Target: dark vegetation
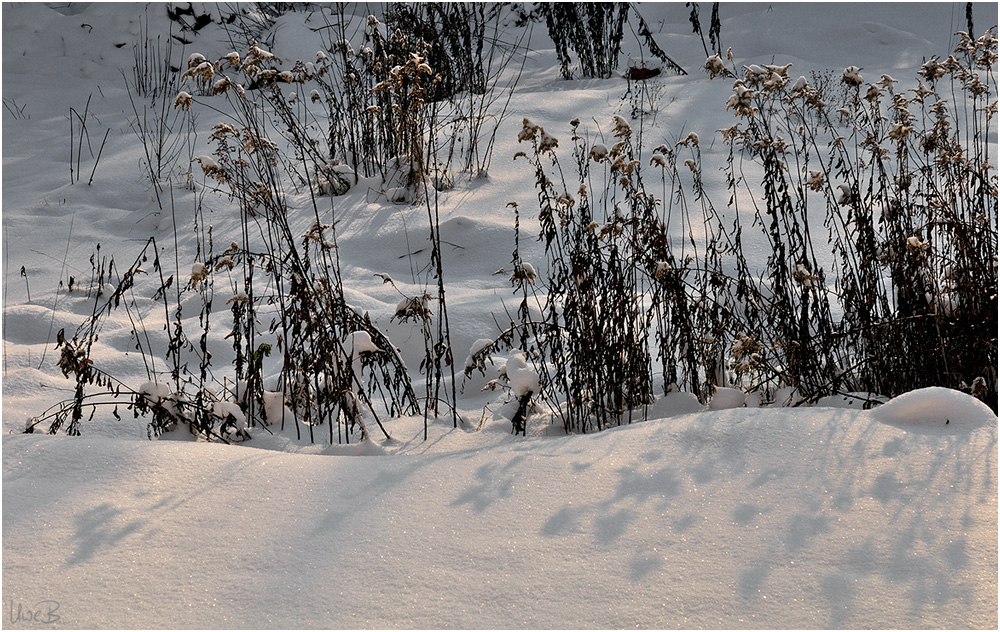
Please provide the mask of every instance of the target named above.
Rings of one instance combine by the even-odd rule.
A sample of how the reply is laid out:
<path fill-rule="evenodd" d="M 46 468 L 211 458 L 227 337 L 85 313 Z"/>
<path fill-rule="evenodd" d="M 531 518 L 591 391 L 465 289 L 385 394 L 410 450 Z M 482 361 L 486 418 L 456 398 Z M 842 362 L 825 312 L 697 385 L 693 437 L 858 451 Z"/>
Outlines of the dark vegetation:
<path fill-rule="evenodd" d="M 486 178 L 498 129 L 506 116 L 531 25 L 545 26 L 555 43 L 562 72 L 604 78 L 616 71 L 622 37 L 631 28 L 667 71 L 685 72 L 654 44 L 647 24 L 631 5 L 538 3 L 514 16 L 501 4 L 395 4 L 366 21 L 360 51 L 343 4 L 317 29 L 324 46 L 314 59 L 282 63 L 268 49 L 267 26 L 293 5 L 261 5 L 252 18 L 238 10 L 221 16 L 235 51 L 215 61 L 193 54 L 180 67 L 172 66 L 174 34 L 161 40 L 144 33 L 135 46 L 135 73 L 123 77 L 132 99 L 132 128 L 143 145 L 149 183 L 174 226 L 174 261 L 162 261 L 154 238 L 125 269 L 95 251 L 89 288 L 93 315 L 71 336 L 59 331 L 60 369 L 75 382 L 74 397 L 31 420 L 27 426 L 79 434 L 82 418 L 103 406 L 147 417 L 150 437 L 179 428 L 203 438 L 237 441 L 291 422 L 298 437 L 341 443 L 388 435 L 382 418 L 423 413 L 426 423 L 441 414 L 460 424 L 455 362 L 465 351 L 452 349 L 440 226 L 439 194 L 463 179 Z M 648 117 L 655 116 L 655 92 L 642 92 L 629 120 L 615 116 L 607 138 L 572 120 L 568 145 L 524 118 L 520 159 L 534 172 L 545 265 L 538 270 L 521 256 L 521 212 L 518 205 L 511 282 L 520 304 L 491 342 L 472 352 L 464 373 L 487 372 L 495 355 L 514 350 L 496 386 L 508 388 L 518 404 L 512 429 L 523 434 L 532 413 L 547 412 L 569 432 L 588 432 L 645 418 L 647 406 L 664 393 L 685 390 L 707 403 L 719 387 L 738 388 L 770 403 L 811 403 L 831 394 L 894 395 L 932 384 L 965 390 L 997 407 L 997 177 L 987 141 L 996 130 L 996 41 L 991 30 L 977 40 L 963 33 L 955 55 L 925 63 L 916 90 L 898 91 L 891 76 L 866 83 L 858 70 L 792 82 L 787 66 L 737 67 L 723 51 L 716 3 L 705 43 L 697 4 L 690 3 L 692 28 L 703 38 L 709 75 L 737 78 L 727 108 L 737 120 L 720 134 L 728 149 L 729 214 L 721 214 L 705 192 L 699 135 L 648 142 Z M 367 316 L 347 303 L 338 247 L 336 196 L 373 180 L 383 201 L 425 207 L 430 247 L 410 286 L 383 276 L 401 295 L 394 320 L 418 325 L 424 344 L 424 394 L 418 395 L 395 345 Z M 149 382 L 126 386 L 90 360 L 102 321 L 114 309 L 128 313 Z M 176 206 L 169 183 L 179 177 L 197 191 L 193 225 L 199 245 L 189 275 L 177 255 L 177 234 L 191 224 Z M 239 212 L 240 239 L 217 245 L 205 213 L 205 195 L 227 196 Z M 195 118 L 207 95 L 223 98 L 229 122 L 211 128 L 212 156 L 194 156 Z M 160 350 L 147 330 L 135 295 L 139 279 L 150 282 L 167 324 L 167 347 Z M 758 270 L 742 245 L 750 230 L 762 234 L 772 253 Z M 312 211 L 304 231 L 287 207 L 289 194 L 307 194 Z M 209 331 L 222 326 L 233 362 L 213 362 Z M 205 19 L 174 6 L 179 35 L 194 37 Z M 263 367 L 273 353 L 280 366 L 276 382 L 266 385 Z"/>

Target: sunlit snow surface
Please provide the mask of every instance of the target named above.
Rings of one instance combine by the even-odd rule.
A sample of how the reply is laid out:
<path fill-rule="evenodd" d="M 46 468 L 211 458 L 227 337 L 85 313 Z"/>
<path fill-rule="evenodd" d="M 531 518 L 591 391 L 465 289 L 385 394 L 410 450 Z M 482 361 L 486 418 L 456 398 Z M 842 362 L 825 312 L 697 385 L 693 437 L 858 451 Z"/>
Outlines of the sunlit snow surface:
<path fill-rule="evenodd" d="M 831 398 L 812 408 L 736 408 L 742 395 L 726 390 L 709 412 L 691 394 L 671 393 L 649 407 L 650 421 L 586 436 L 567 436 L 557 427 L 529 418 L 527 438 L 509 435 L 515 403 L 482 388 L 506 359 L 465 383 L 459 399 L 464 426 L 433 419 L 425 442 L 422 417 L 386 421 L 392 440 L 339 446 L 297 440 L 294 431 L 254 432 L 246 446 L 146 440 L 144 420 L 102 411 L 82 424 L 83 437 L 21 435 L 26 420 L 72 392 L 56 366 L 55 333 L 73 331 L 94 308 L 82 291 L 55 290 L 72 275 L 82 284 L 97 242 L 103 255 L 130 262 L 151 234 L 164 246 L 163 263 L 174 271 L 172 218 L 159 210 L 139 167 L 143 150 L 129 126 L 133 116 L 118 68 L 130 76 L 140 19 L 165 38 L 167 22 L 163 5 L 31 4 L 3 6 L 3 97 L 30 119 L 3 110 L 3 624 L 5 628 L 997 628 L 997 418 L 978 401 L 955 391 L 928 389 L 907 394 L 870 411 L 860 409 L 864 396 Z M 517 309 L 509 281 L 514 219 L 507 202 L 521 204 L 522 258 L 543 272 L 531 169 L 511 160 L 523 116 L 568 144 L 570 119 L 579 116 L 586 134 L 610 136 L 613 116 L 629 114 L 623 79 L 561 81 L 552 44 L 538 30 L 486 181 L 461 181 L 441 199 L 444 264 L 456 362 L 497 332 L 493 316 Z M 964 21 L 964 4 L 772 4 L 721 5 L 722 39 L 740 65 L 793 63 L 791 76 L 858 66 L 867 81 L 887 72 L 909 88 L 923 59 L 948 54 Z M 426 247 L 426 209 L 389 203 L 359 187 L 342 197 L 337 234 L 348 302 L 367 312 L 394 341 L 416 377 L 424 346 L 417 329 L 390 321 L 401 297 L 373 274 L 387 274 L 413 291 L 410 254 Z M 691 74 L 657 79 L 658 112 L 645 131 L 651 146 L 697 133 L 706 164 L 722 164 L 726 150 L 715 131 L 735 123 L 724 107 L 733 83 L 704 74 L 705 55 L 683 3 L 640 6 L 661 46 Z M 104 369 L 139 388 L 147 379 L 124 314 L 110 318 L 91 357 Z M 278 21 L 272 52 L 281 59 L 314 58 L 319 13 L 288 13 Z M 95 156 L 105 131 L 111 129 L 91 186 L 86 183 L 95 164 L 85 145 L 78 183 L 70 185 L 69 110 L 83 113 L 89 98 L 88 129 Z M 178 185 L 178 277 L 188 278 L 197 262 L 192 227 L 196 194 Z M 219 244 L 228 244 L 240 227 L 227 200 L 208 197 L 205 203 Z M 199 52 L 214 59 L 233 49 L 218 25 L 208 25 L 176 58 Z M 202 108 L 195 156 L 212 154 L 206 131 L 219 117 Z M 722 172 L 705 172 L 705 187 L 721 211 L 726 195 Z M 147 335 L 162 345 L 162 306 L 150 303 Z M 996 4 L 975 5 L 977 31 L 996 23 Z M 220 334 L 209 346 L 222 364 L 233 353 Z M 764 257 L 765 242 L 746 235 L 747 250 Z M 537 376 L 525 371 L 516 378 L 522 390 L 533 388 Z M 309 196 L 292 194 L 290 209 L 309 209 Z M 351 348 L 364 352 L 370 342 L 356 337 Z"/>
<path fill-rule="evenodd" d="M 594 435 L 508 441 L 505 429 L 444 433 L 430 446 L 414 438 L 394 456 L 357 457 L 295 454 L 218 445 L 21 435 L 4 439 L 4 600 L 28 604 L 51 598 L 61 604 L 59 625 L 70 627 L 625 627 L 668 628 L 815 627 L 990 628 L 996 625 L 996 425 L 948 426 L 947 432 L 912 432 L 879 422 L 875 414 L 840 410 L 737 410 L 672 417 Z"/>

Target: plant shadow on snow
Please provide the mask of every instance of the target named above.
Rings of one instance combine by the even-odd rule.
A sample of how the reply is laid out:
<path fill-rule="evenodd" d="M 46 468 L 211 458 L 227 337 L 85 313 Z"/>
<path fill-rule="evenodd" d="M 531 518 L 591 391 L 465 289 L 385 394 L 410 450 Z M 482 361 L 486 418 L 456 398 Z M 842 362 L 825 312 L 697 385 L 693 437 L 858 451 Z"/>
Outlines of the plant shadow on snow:
<path fill-rule="evenodd" d="M 450 505 L 454 507 L 466 504 L 470 505 L 475 512 L 481 513 L 494 504 L 510 497 L 516 485 L 516 480 L 511 471 L 526 458 L 522 455 L 515 456 L 502 467 L 492 463 L 485 464 L 476 470 L 476 482 L 469 485 Z"/>
<path fill-rule="evenodd" d="M 117 526 L 120 521 L 121 512 L 109 503 L 104 503 L 75 517 L 76 530 L 74 537 L 76 541 L 74 549 L 66 563 L 67 566 L 74 566 L 89 561 L 98 549 L 106 547 L 112 548 L 120 541 L 138 532 L 143 527 L 144 522 L 136 520 L 130 521 L 123 526 Z"/>
<path fill-rule="evenodd" d="M 74 529 L 72 549 L 65 563 L 66 567 L 85 565 L 101 552 L 112 556 L 123 541 L 136 537 L 148 540 L 163 532 L 174 533 L 179 528 L 176 520 L 177 512 L 205 494 L 210 494 L 218 489 L 218 481 L 238 479 L 240 473 L 259 467 L 271 454 L 264 452 L 249 455 L 206 478 L 207 482 L 182 495 L 172 492 L 142 492 L 133 494 L 136 500 L 148 501 L 150 505 L 132 509 L 128 514 L 109 502 L 95 502 L 94 506 L 78 513 L 73 518 Z M 199 476 L 193 472 L 186 475 L 192 477 Z M 185 485 L 185 481 L 178 481 L 178 485 Z"/>
<path fill-rule="evenodd" d="M 810 427 L 813 439 L 798 445 L 790 435 L 768 438 L 768 430 L 755 412 L 735 409 L 726 420 L 706 416 L 686 421 L 678 429 L 665 420 L 650 439 L 661 445 L 673 445 L 691 467 L 680 471 L 673 464 L 678 454 L 657 450 L 617 459 L 612 472 L 618 479 L 590 502 L 566 504 L 551 511 L 538 532 L 545 539 L 586 538 L 601 547 L 633 541 L 644 517 L 666 516 L 661 552 L 653 555 L 640 544 L 623 564 L 622 575 L 634 582 L 649 582 L 661 568 L 670 568 L 677 545 L 689 541 L 707 541 L 732 552 L 734 563 L 729 580 L 740 600 L 760 604 L 787 589 L 798 564 L 816 556 L 838 561 L 819 580 L 819 591 L 828 608 L 828 628 L 839 628 L 857 620 L 855 582 L 872 576 L 903 590 L 911 616 L 919 616 L 947 602 L 971 599 L 971 586 L 950 580 L 952 574 L 967 567 L 970 556 L 964 537 L 954 531 L 982 529 L 990 525 L 975 517 L 975 504 L 986 501 L 997 483 L 993 471 L 984 479 L 973 476 L 973 464 L 996 448 L 995 441 L 980 455 L 968 455 L 967 442 L 957 435 L 931 435 L 914 432 L 885 439 L 874 420 L 861 429 L 850 430 L 850 414 L 823 416 L 823 424 Z M 788 461 L 762 471 L 753 456 L 791 438 Z M 936 500 L 919 490 L 946 490 L 954 495 L 958 517 L 935 515 Z M 865 534 L 866 523 L 858 517 L 870 511 L 887 513 L 894 528 Z M 833 541 L 841 520 L 858 520 L 859 537 L 848 543 Z M 914 468 L 898 456 L 928 452 L 935 455 L 928 469 Z M 713 503 L 712 497 L 731 498 L 733 488 L 744 490 L 746 502 L 723 508 Z M 597 477 L 602 462 L 574 466 L 573 470 Z M 746 537 L 755 543 L 744 549 L 733 545 Z M 786 481 L 794 479 L 798 488 L 788 488 Z"/>

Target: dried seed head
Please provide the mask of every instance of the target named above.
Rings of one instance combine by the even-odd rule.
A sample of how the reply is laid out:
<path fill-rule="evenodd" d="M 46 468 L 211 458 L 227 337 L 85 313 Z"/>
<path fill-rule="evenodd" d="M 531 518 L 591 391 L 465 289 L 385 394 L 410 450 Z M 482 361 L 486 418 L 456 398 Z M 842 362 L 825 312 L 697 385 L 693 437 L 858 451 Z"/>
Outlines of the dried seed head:
<path fill-rule="evenodd" d="M 947 72 L 947 67 L 939 61 L 939 57 L 935 56 L 923 64 L 918 72 L 918 74 L 932 84 L 938 79 L 944 76 Z"/>
<path fill-rule="evenodd" d="M 207 61 L 202 61 L 202 62 L 193 67 L 190 68 L 181 76 L 182 80 L 187 77 L 190 77 L 198 79 L 205 83 L 209 82 L 215 75 L 215 69 L 212 63 Z"/>
<path fill-rule="evenodd" d="M 184 111 L 189 111 L 192 104 L 192 96 L 188 92 L 182 91 L 177 94 L 174 104 L 175 109 L 179 107 Z"/>
<path fill-rule="evenodd" d="M 520 286 L 526 281 L 530 284 L 534 284 L 537 277 L 536 270 L 532 264 L 525 262 L 520 262 L 515 265 L 514 271 L 509 280 L 514 284 Z"/>
<path fill-rule="evenodd" d="M 189 70 L 194 68 L 207 60 L 202 54 L 198 53 L 192 53 L 189 57 L 187 63 L 187 67 Z"/>
<path fill-rule="evenodd" d="M 518 136 L 518 142 L 521 142 L 534 139 L 535 135 L 541 128 L 538 126 L 533 124 L 528 118 L 524 118 L 522 124 L 522 129 Z"/>
<path fill-rule="evenodd" d="M 709 72 L 710 78 L 713 78 L 720 74 L 724 73 L 725 69 L 725 66 L 720 56 L 718 54 L 708 57 L 703 67 Z"/>
<path fill-rule="evenodd" d="M 699 138 L 698 134 L 694 132 L 690 132 L 686 137 L 677 143 L 677 146 L 688 146 L 692 144 L 697 148 L 699 144 Z"/>
<path fill-rule="evenodd" d="M 631 128 L 628 122 L 624 118 L 619 115 L 615 115 L 613 119 L 614 121 L 614 133 L 615 137 L 627 137 L 631 135 Z"/>
<path fill-rule="evenodd" d="M 863 79 L 860 73 L 862 68 L 854 66 L 850 66 L 844 70 L 842 77 L 842 82 L 850 87 L 858 87 L 862 85 Z"/>
<path fill-rule="evenodd" d="M 605 145 L 599 143 L 597 144 L 593 145 L 589 153 L 589 158 L 596 162 L 601 162 L 607 159 L 609 154 L 609 150 Z"/>
<path fill-rule="evenodd" d="M 543 129 L 539 128 L 541 134 L 539 146 L 539 151 L 550 151 L 558 146 L 558 140 L 544 131 Z"/>
<path fill-rule="evenodd" d="M 190 282 L 193 288 L 197 289 L 199 284 L 205 281 L 209 275 L 209 268 L 203 263 L 197 262 L 192 265 L 191 271 Z"/>
<path fill-rule="evenodd" d="M 818 192 L 822 190 L 825 182 L 823 171 L 810 171 L 809 177 L 805 182 L 808 188 Z"/>
<path fill-rule="evenodd" d="M 212 91 L 212 96 L 223 94 L 227 92 L 232 85 L 231 81 L 228 77 L 224 77 L 216 81 L 213 86 Z"/>

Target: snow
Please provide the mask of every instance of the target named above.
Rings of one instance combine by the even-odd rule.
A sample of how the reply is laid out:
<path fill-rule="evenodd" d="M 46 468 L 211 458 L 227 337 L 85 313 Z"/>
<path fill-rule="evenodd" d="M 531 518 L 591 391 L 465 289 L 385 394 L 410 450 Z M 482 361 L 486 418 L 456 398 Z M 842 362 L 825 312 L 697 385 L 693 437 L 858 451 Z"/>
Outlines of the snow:
<path fill-rule="evenodd" d="M 722 387 L 717 387 L 709 405 L 710 410 L 719 410 L 733 408 L 738 408 L 744 406 L 746 399 L 746 394 L 737 389 Z"/>
<path fill-rule="evenodd" d="M 885 397 L 870 393 L 846 393 L 822 397 L 817 401 L 816 405 L 822 407 L 828 407 L 858 409 L 866 409 L 873 405 L 883 404 L 887 401 Z"/>
<path fill-rule="evenodd" d="M 515 352 L 509 358 L 501 372 L 506 374 L 511 389 L 517 399 L 527 395 L 536 394 L 540 392 L 539 374 L 532 367 L 527 364 L 525 355 L 521 352 Z"/>
<path fill-rule="evenodd" d="M 477 340 L 471 345 L 465 364 L 465 368 L 469 369 L 475 366 L 474 356 L 493 343 L 493 339 L 482 338 Z"/>
<path fill-rule="evenodd" d="M 262 315 L 260 341 L 274 347 L 262 366 L 264 426 L 250 427 L 241 404 L 246 387 L 221 371 L 211 408 L 251 436 L 233 445 L 196 441 L 184 426 L 148 441 L 145 420 L 122 406 L 84 413 L 79 437 L 22 434 L 27 420 L 73 393 L 57 366 L 56 331 L 70 335 L 95 309 L 89 256 L 114 257 L 122 271 L 151 235 L 160 249 L 134 290 L 136 311 L 111 315 L 88 357 L 153 403 L 176 408 L 169 368 L 161 355 L 148 368 L 135 344 L 166 346 L 171 315 L 151 297 L 164 279 L 194 286 L 179 309 L 186 324 L 195 323 L 206 299 L 215 302 L 206 348 L 222 367 L 234 357 L 226 301 L 249 301 L 240 278 L 198 245 L 197 233 L 211 230 L 216 254 L 243 237 L 231 201 L 213 191 L 220 167 L 207 136 L 226 97 L 190 78 L 166 98 L 175 131 L 193 114 L 199 134 L 158 181 L 167 210 L 158 207 L 120 70 L 130 77 L 141 19 L 153 36 L 170 32 L 163 5 L 23 3 L 3 5 L 4 104 L 24 109 L 24 119 L 3 108 L 3 598 L 5 617 L 39 611 L 45 621 L 7 620 L 8 626 L 72 628 L 997 628 L 997 417 L 978 400 L 957 391 L 930 387 L 886 400 L 875 393 L 843 393 L 807 405 L 791 385 L 770 397 L 719 387 L 710 403 L 658 383 L 653 403 L 622 418 L 648 421 L 571 437 L 546 416 L 541 376 L 524 352 L 499 350 L 486 374 L 459 380 L 458 422 L 431 418 L 426 442 L 422 415 L 381 420 L 392 438 L 385 439 L 363 406 L 368 439 L 329 446 L 323 426 L 314 445 L 279 391 L 280 347 Z M 538 237 L 535 174 L 525 160 L 511 160 L 529 139 L 558 154 L 571 181 L 574 116 L 588 158 L 603 162 L 627 141 L 641 148 L 696 146 L 706 194 L 724 214 L 723 131 L 754 88 L 707 72 L 747 66 L 772 83 L 798 76 L 791 89 L 808 90 L 813 72 L 851 81 L 861 75 L 899 92 L 915 88 L 914 72 L 948 56 L 965 16 L 951 4 L 723 3 L 721 36 L 734 55 L 707 57 L 681 3 L 639 5 L 660 46 L 690 72 L 686 77 L 660 75 L 642 84 L 658 95 L 654 123 L 630 118 L 623 78 L 561 80 L 553 42 L 538 27 L 486 178 L 455 177 L 453 190 L 440 192 L 440 241 L 455 364 L 485 349 L 519 310 L 524 289 L 544 301 L 548 273 Z M 335 205 L 336 250 L 347 300 L 396 346 L 380 349 L 367 331 L 353 331 L 335 352 L 350 356 L 359 387 L 370 379 L 362 353 L 394 353 L 424 392 L 422 321 L 392 319 L 399 309 L 428 290 L 427 210 L 402 179 L 413 165 L 404 155 L 388 164 L 389 182 L 333 164 L 353 185 L 346 194 L 317 201 Z M 328 61 L 315 31 L 334 16 L 317 6 L 269 20 L 260 12 L 261 38 L 249 56 L 214 23 L 173 49 L 175 67 L 232 77 L 242 54 L 286 73 L 295 59 Z M 111 130 L 91 185 L 69 182 L 69 109 L 82 113 L 89 99 L 88 132 L 93 144 Z M 312 195 L 290 185 L 285 192 L 297 236 L 317 222 Z M 851 184 L 811 171 L 807 184 L 851 202 Z M 535 404 L 524 437 L 510 434 L 517 399 L 531 393 Z M 325 107 L 304 84 L 298 101 L 322 126 Z M 927 300 L 943 311 L 961 312 L 945 283 Z M 975 4 L 977 29 L 996 23 L 995 4 Z M 515 265 L 511 202 L 518 203 L 521 236 Z M 766 242 L 746 231 L 747 249 L 769 255 Z M 634 42 L 625 42 L 621 60 L 643 59 Z M 899 235 L 912 252 L 924 248 L 923 236 Z M 83 141 L 81 172 L 96 166 Z M 373 7 L 363 7 L 350 24 L 362 27 Z M 509 388 L 483 391 L 500 372 Z M 672 267 L 659 260 L 654 273 L 664 279 Z M 641 161 L 667 167 L 662 152 Z"/>
<path fill-rule="evenodd" d="M 212 157 L 203 155 L 195 157 L 195 160 L 200 163 L 203 170 L 206 174 L 210 174 L 213 171 L 219 168 L 217 163 Z"/>
<path fill-rule="evenodd" d="M 854 87 L 860 86 L 865 81 L 860 73 L 861 69 L 855 66 L 850 66 L 844 70 L 842 77 L 844 83 L 849 86 Z"/>
<path fill-rule="evenodd" d="M 231 416 L 234 420 L 235 426 L 227 426 L 227 431 L 232 433 L 246 428 L 246 419 L 244 414 L 239 405 L 233 402 L 217 401 L 212 404 L 212 412 L 222 419 L 226 419 Z"/>
<path fill-rule="evenodd" d="M 905 429 L 924 430 L 934 429 L 954 431 L 985 426 L 997 426 L 997 416 L 983 402 L 962 392 L 940 387 L 930 387 L 905 393 L 874 409 L 871 413 L 872 417 L 883 423 L 896 425 Z"/>
<path fill-rule="evenodd" d="M 355 331 L 350 334 L 344 348 L 348 351 L 349 358 L 357 358 L 363 353 L 368 353 L 377 352 L 378 348 L 373 341 L 369 333 L 365 331 Z"/>
<path fill-rule="evenodd" d="M 507 441 L 483 449 L 483 435 L 456 431 L 442 437 L 452 448 L 435 452 L 418 440 L 359 460 L 376 446 L 336 446 L 323 456 L 215 444 L 131 441 L 111 438 L 16 435 L 4 437 L 4 601 L 30 605 L 47 598 L 59 602 L 60 627 L 345 628 L 996 628 L 996 431 L 990 427 L 967 428 L 961 434 L 920 434 L 833 409 L 777 409 L 766 414 L 744 409 L 688 415 L 590 435 Z"/>

